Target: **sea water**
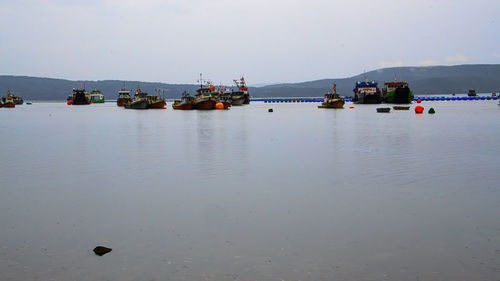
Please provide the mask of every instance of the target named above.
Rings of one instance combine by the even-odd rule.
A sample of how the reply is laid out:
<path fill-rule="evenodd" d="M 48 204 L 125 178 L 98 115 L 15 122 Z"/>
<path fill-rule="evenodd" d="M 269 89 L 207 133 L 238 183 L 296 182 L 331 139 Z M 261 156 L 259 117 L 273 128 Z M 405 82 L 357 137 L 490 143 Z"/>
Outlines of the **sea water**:
<path fill-rule="evenodd" d="M 438 101 L 422 103 L 425 113 L 418 115 L 412 110 L 376 114 L 376 107 L 391 105 L 345 105 L 344 109 L 317 109 L 318 103 L 269 104 L 258 102 L 224 111 L 175 111 L 171 109 L 136 111 L 119 108 L 113 103 L 73 106 L 57 103 L 40 103 L 0 109 L 0 275 L 3 280 L 497 280 L 500 273 L 500 144 L 500 109 L 495 101 Z M 113 248 L 111 252 L 99 258 L 91 251 L 98 245 Z M 437 111 L 433 116 L 427 112 L 431 106 Z"/>

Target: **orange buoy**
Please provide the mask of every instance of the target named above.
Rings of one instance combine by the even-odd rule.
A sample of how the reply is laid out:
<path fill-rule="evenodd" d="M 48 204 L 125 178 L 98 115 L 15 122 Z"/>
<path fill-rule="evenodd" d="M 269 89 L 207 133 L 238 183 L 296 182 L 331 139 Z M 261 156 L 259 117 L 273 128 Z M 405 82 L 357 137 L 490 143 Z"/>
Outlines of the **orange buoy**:
<path fill-rule="evenodd" d="M 72 103 L 71 99 L 70 101 L 69 99 L 67 102 L 67 105 L 71 105 Z"/>
<path fill-rule="evenodd" d="M 224 109 L 224 104 L 221 102 L 219 102 L 215 104 L 216 108 L 217 109 Z"/>
<path fill-rule="evenodd" d="M 421 103 L 421 99 L 417 99 L 416 103 L 417 101 L 417 103 Z"/>
<path fill-rule="evenodd" d="M 352 109 L 355 107 L 353 106 L 348 107 Z"/>
<path fill-rule="evenodd" d="M 415 107 L 415 113 L 418 114 L 422 114 L 424 110 L 424 107 L 423 107 L 419 105 Z"/>

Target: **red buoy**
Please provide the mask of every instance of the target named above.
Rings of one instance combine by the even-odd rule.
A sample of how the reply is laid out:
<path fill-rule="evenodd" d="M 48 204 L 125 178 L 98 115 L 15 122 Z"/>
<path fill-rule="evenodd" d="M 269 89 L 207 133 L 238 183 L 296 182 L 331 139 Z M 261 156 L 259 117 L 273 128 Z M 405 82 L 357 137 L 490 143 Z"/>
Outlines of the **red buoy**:
<path fill-rule="evenodd" d="M 417 99 L 416 103 L 417 101 L 417 103 L 421 103 L 421 99 Z"/>
<path fill-rule="evenodd" d="M 71 99 L 70 101 L 69 99 L 67 102 L 67 105 L 71 105 L 72 103 Z"/>
<path fill-rule="evenodd" d="M 216 103 L 216 109 L 224 109 L 224 104 L 220 102 Z"/>
<path fill-rule="evenodd" d="M 415 107 L 415 113 L 418 114 L 422 114 L 424 110 L 424 107 L 423 107 L 419 105 Z"/>
<path fill-rule="evenodd" d="M 163 109 L 167 109 L 166 105 L 165 107 L 164 105 Z"/>
<path fill-rule="evenodd" d="M 348 107 L 352 109 L 355 107 L 353 106 Z"/>

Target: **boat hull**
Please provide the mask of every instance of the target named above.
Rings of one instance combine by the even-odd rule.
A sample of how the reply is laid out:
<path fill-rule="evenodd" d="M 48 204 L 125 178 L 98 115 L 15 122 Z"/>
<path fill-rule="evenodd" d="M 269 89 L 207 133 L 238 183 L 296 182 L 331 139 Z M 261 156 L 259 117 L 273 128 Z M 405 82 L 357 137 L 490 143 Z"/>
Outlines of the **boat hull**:
<path fill-rule="evenodd" d="M 410 106 L 393 106 L 393 109 L 396 110 L 409 110 L 410 108 Z"/>
<path fill-rule="evenodd" d="M 232 97 L 231 101 L 231 105 L 234 106 L 239 106 L 243 105 L 245 101 L 245 97 L 243 96 L 239 96 L 241 97 Z"/>
<path fill-rule="evenodd" d="M 195 108 L 199 110 L 211 110 L 215 109 L 216 101 L 212 99 L 208 99 L 206 100 L 195 102 Z"/>
<path fill-rule="evenodd" d="M 164 100 L 159 100 L 161 101 L 154 102 L 149 104 L 149 108 L 154 109 L 164 109 L 165 105 L 166 105 L 166 101 Z"/>
<path fill-rule="evenodd" d="M 407 88 L 398 88 L 393 91 L 388 92 L 386 93 L 384 98 L 384 102 L 388 103 L 401 104 L 406 104 L 410 103 L 413 99 L 413 91 L 412 91 Z"/>
<path fill-rule="evenodd" d="M 73 100 L 71 104 L 74 105 L 87 105 L 91 104 L 89 102 L 85 100 L 85 101 L 80 100 L 76 101 L 78 100 Z"/>
<path fill-rule="evenodd" d="M 194 104 L 192 103 L 187 103 L 185 104 L 177 104 L 179 105 L 174 104 L 172 105 L 173 109 L 178 110 L 190 110 L 194 109 Z"/>
<path fill-rule="evenodd" d="M 378 108 L 375 110 L 379 113 L 389 113 L 391 108 Z"/>
<path fill-rule="evenodd" d="M 380 94 L 374 94 L 368 95 L 360 94 L 357 99 L 354 103 L 359 104 L 378 104 L 382 102 L 382 100 Z"/>
<path fill-rule="evenodd" d="M 223 109 L 228 109 L 229 108 L 231 104 L 229 102 L 225 101 L 222 102 L 223 106 Z"/>
<path fill-rule="evenodd" d="M 345 103 L 345 101 L 343 100 L 336 100 L 328 102 L 323 102 L 322 105 L 318 106 L 318 108 L 343 108 Z"/>
<path fill-rule="evenodd" d="M 118 99 L 117 102 L 117 106 L 125 106 L 126 104 L 130 104 L 132 101 L 132 99 Z"/>
<path fill-rule="evenodd" d="M 147 100 L 140 100 L 138 101 L 134 101 L 129 104 L 126 104 L 125 107 L 127 109 L 148 109 L 149 104 Z"/>
<path fill-rule="evenodd" d="M 8 103 L 4 103 L 3 106 L 3 107 L 8 108 L 15 108 L 16 104 L 13 102 L 6 102 Z"/>

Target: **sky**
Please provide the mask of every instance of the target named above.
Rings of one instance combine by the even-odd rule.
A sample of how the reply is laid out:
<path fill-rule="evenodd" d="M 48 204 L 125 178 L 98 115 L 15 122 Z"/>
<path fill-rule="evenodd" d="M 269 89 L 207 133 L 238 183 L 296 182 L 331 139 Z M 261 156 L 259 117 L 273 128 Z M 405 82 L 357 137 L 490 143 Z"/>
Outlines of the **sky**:
<path fill-rule="evenodd" d="M 134 80 L 173 83 L 196 83 L 200 73 L 215 83 L 231 84 L 233 79 L 244 75 L 249 84 L 306 81 L 327 78 L 345 78 L 382 67 L 472 64 L 500 64 L 500 0 L 463 1 L 459 0 L 215 0 L 134 1 L 130 0 L 17 0 L 8 1 L 0 0 L 0 75 L 20 75 L 78 80 Z"/>

